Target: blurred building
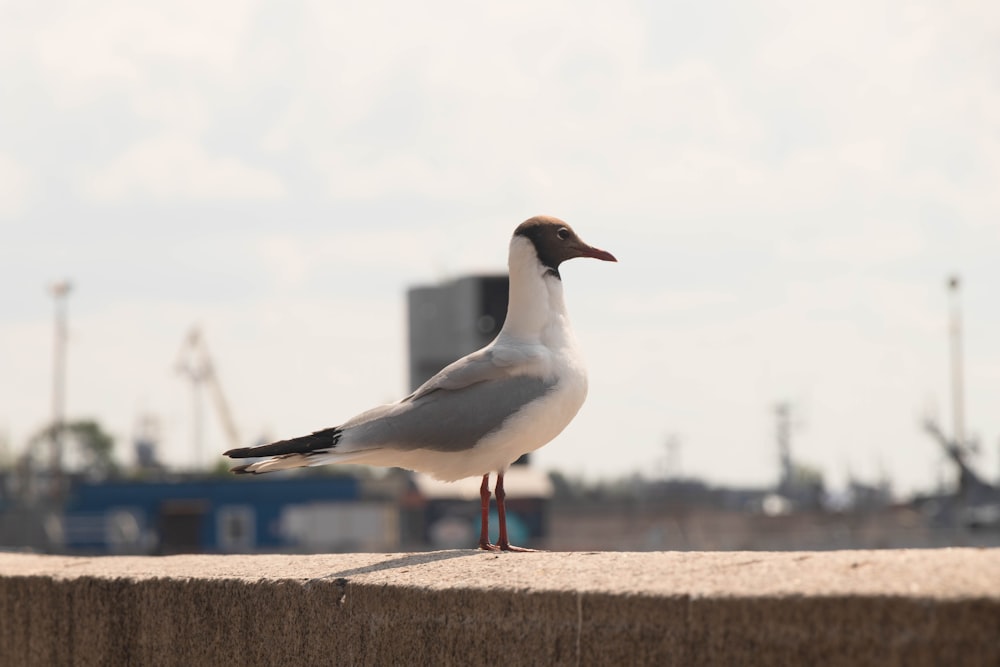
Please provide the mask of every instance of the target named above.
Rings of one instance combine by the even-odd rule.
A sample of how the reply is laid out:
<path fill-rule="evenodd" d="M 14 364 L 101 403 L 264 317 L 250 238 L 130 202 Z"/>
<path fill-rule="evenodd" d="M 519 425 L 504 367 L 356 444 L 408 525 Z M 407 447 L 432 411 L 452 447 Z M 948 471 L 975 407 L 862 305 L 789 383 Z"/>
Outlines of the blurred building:
<path fill-rule="evenodd" d="M 93 483 L 78 479 L 72 488 L 61 524 L 61 543 L 58 550 L 70 553 L 130 553 L 139 554 L 388 551 L 399 548 L 399 512 L 395 498 L 365 495 L 363 483 L 350 476 L 275 476 L 268 478 L 193 477 L 159 481 L 105 481 Z"/>
<path fill-rule="evenodd" d="M 506 274 L 462 277 L 439 285 L 411 287 L 408 291 L 409 362 L 410 391 L 414 390 L 448 364 L 484 346 L 494 339 L 502 327 L 507 311 L 509 283 Z"/>

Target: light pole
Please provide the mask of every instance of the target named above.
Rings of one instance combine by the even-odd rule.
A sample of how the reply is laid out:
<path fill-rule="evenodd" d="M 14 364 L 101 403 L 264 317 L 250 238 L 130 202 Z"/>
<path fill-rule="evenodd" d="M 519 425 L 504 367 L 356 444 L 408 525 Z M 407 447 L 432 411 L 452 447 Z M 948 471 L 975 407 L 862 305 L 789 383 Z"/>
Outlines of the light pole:
<path fill-rule="evenodd" d="M 950 277 L 947 284 L 950 296 L 950 349 L 952 380 L 953 441 L 959 447 L 963 447 L 965 443 L 964 425 L 964 400 L 961 315 L 959 294 L 960 284 L 959 276 L 955 274 Z"/>
<path fill-rule="evenodd" d="M 780 473 L 778 489 L 782 492 L 791 493 L 794 473 L 790 448 L 791 430 L 791 405 L 786 402 L 780 402 L 775 407 L 775 414 L 777 419 L 776 430 L 776 438 L 778 446 Z"/>
<path fill-rule="evenodd" d="M 67 298 L 72 288 L 72 284 L 67 279 L 50 285 L 50 292 L 55 302 L 55 324 L 53 372 L 51 465 L 52 479 L 51 496 L 57 503 L 62 500 L 63 482 L 62 457 L 63 453 L 62 434 L 65 418 L 67 314 Z"/>

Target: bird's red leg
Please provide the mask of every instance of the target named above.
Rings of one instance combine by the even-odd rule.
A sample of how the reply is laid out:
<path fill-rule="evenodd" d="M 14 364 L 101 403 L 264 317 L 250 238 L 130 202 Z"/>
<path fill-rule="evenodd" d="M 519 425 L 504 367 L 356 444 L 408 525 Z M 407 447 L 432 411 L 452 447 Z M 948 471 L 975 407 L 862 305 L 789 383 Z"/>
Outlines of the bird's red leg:
<path fill-rule="evenodd" d="M 497 502 L 499 525 L 499 535 L 498 546 L 500 550 L 516 552 L 530 552 L 535 550 L 513 546 L 509 542 L 506 523 L 505 498 L 506 495 L 503 484 L 503 473 L 498 472 L 495 493 Z"/>
<path fill-rule="evenodd" d="M 489 478 L 489 474 L 484 475 L 480 491 L 481 501 L 481 534 L 479 544 L 479 549 L 493 551 L 499 548 L 489 542 L 489 505 L 490 501 Z"/>

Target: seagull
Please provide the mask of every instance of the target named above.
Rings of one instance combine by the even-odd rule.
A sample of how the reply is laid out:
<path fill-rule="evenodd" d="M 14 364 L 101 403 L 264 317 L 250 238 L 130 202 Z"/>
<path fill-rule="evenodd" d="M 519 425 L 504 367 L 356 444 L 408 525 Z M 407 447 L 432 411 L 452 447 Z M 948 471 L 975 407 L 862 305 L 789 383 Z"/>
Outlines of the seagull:
<path fill-rule="evenodd" d="M 614 255 L 584 243 L 568 224 L 551 216 L 535 216 L 516 227 L 509 245 L 509 297 L 507 317 L 497 337 L 483 348 L 450 364 L 402 400 L 370 409 L 334 427 L 265 445 L 232 449 L 223 454 L 234 459 L 268 457 L 233 469 L 236 474 L 257 474 L 286 469 L 327 464 L 358 464 L 398 467 L 426 473 L 445 482 L 482 475 L 480 549 L 492 551 L 531 551 L 510 545 L 507 532 L 503 474 L 516 459 L 552 441 L 577 414 L 587 395 L 587 375 L 568 317 L 559 267 L 563 261 L 583 256 L 616 263 Z M 488 518 L 490 498 L 489 477 L 496 472 L 495 493 L 499 523 L 499 539 L 495 545 L 489 541 Z"/>

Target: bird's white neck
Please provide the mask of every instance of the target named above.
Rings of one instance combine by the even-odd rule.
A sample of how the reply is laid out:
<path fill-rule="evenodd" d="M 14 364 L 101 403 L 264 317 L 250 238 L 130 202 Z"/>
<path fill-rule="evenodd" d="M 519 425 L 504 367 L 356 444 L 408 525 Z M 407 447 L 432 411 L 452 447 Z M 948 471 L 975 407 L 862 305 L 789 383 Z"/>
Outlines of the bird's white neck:
<path fill-rule="evenodd" d="M 563 294 L 562 281 L 539 261 L 533 244 L 524 236 L 515 236 L 511 242 L 508 262 L 510 287 L 508 312 L 501 334 L 527 341 L 540 341 L 548 329 L 555 327 L 561 329 L 569 326 Z"/>

